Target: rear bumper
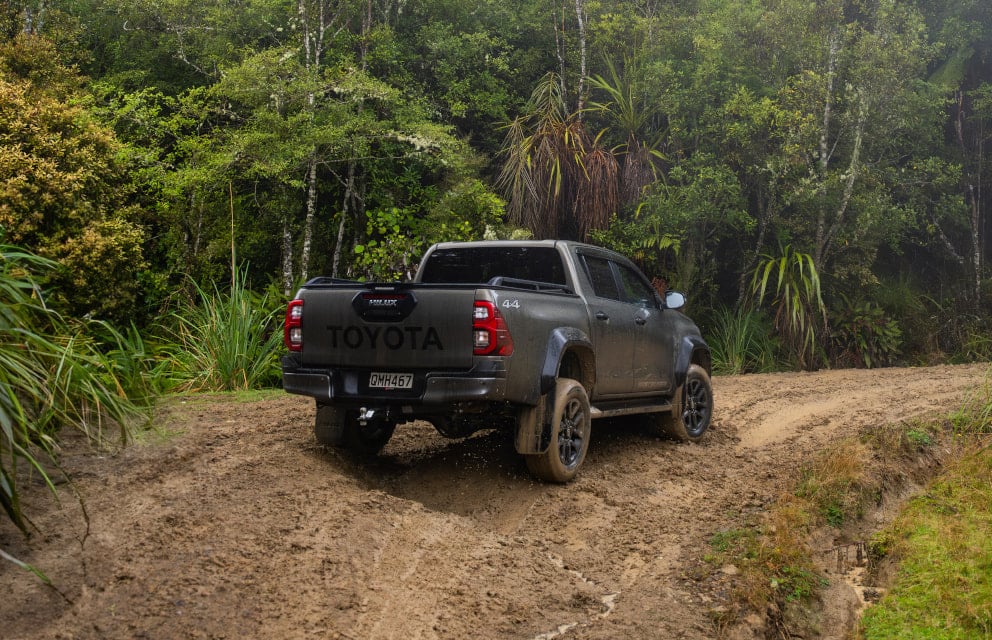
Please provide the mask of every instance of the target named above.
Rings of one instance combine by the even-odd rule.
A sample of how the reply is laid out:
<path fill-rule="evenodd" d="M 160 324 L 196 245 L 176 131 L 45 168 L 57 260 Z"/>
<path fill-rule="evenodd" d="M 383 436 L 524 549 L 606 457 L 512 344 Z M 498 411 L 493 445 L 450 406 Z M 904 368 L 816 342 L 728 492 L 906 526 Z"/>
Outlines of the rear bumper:
<path fill-rule="evenodd" d="M 398 389 L 394 390 L 372 389 L 368 387 L 369 369 L 310 369 L 297 366 L 293 357 L 283 357 L 283 387 L 286 392 L 313 397 L 317 402 L 362 405 L 408 406 L 415 407 L 430 406 L 434 407 L 460 402 L 503 401 L 506 390 L 506 373 L 493 366 L 491 371 L 482 372 L 474 370 L 466 373 L 437 373 L 415 372 L 414 388 L 407 390 Z"/>

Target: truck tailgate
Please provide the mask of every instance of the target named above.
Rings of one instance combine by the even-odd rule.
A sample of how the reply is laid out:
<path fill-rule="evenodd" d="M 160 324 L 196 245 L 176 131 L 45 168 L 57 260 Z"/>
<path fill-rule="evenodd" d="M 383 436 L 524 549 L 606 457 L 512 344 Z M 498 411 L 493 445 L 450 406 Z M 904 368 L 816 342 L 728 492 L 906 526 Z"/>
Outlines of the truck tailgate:
<path fill-rule="evenodd" d="M 298 295 L 304 302 L 302 325 L 304 347 L 302 351 L 303 365 L 315 367 L 364 367 L 388 370 L 411 369 L 453 370 L 470 368 L 473 363 L 472 317 L 475 294 L 475 286 L 396 285 L 380 286 L 331 285 L 304 289 Z"/>

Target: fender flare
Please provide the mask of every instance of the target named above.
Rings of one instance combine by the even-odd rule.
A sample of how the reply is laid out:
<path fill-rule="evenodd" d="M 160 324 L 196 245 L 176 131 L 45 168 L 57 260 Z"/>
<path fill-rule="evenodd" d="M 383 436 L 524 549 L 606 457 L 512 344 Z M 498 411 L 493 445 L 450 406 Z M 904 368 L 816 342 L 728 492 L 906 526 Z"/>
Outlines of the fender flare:
<path fill-rule="evenodd" d="M 711 374 L 711 357 L 709 348 L 701 336 L 688 335 L 682 337 L 676 346 L 674 377 L 676 396 L 681 396 L 681 389 L 684 385 L 689 366 L 696 360 L 706 370 L 707 374 Z"/>
<path fill-rule="evenodd" d="M 593 350 L 591 341 L 586 333 L 576 327 L 558 327 L 552 331 L 549 337 L 543 365 L 541 371 L 539 383 L 539 392 L 541 396 L 546 395 L 554 390 L 560 364 L 563 354 L 573 347 L 577 347 L 593 355 Z"/>
<path fill-rule="evenodd" d="M 574 327 L 559 327 L 552 331 L 549 337 L 541 370 L 537 392 L 533 406 L 526 404 L 520 406 L 517 413 L 515 448 L 518 453 L 526 455 L 541 454 L 546 451 L 550 443 L 549 434 L 553 400 L 549 395 L 555 391 L 562 356 L 570 349 L 578 348 L 593 355 L 592 345 L 586 333 Z M 594 366 L 589 366 L 589 373 L 594 379 L 595 375 Z"/>

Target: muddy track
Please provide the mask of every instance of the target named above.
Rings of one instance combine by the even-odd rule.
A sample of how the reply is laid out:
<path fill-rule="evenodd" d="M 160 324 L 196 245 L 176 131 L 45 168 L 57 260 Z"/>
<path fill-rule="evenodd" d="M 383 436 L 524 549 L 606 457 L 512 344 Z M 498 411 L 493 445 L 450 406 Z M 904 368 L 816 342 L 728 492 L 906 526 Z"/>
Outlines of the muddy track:
<path fill-rule="evenodd" d="M 85 502 L 89 528 L 66 484 L 61 509 L 52 507 L 36 481 L 29 489 L 44 501 L 31 515 L 43 532 L 25 542 L 6 521 L 0 524 L 1 547 L 46 570 L 61 594 L 6 563 L 0 564 L 0 634 L 4 638 L 509 638 L 712 638 L 712 612 L 727 598 L 718 581 L 698 575 L 712 533 L 737 526 L 767 506 L 793 478 L 798 465 L 830 441 L 862 429 L 952 410 L 985 375 L 985 365 L 854 371 L 715 377 L 716 420 L 700 444 L 688 445 L 653 437 L 634 421 L 594 422 L 590 451 L 578 480 L 564 487 L 534 483 L 505 433 L 484 432 L 465 440 L 445 440 L 422 422 L 401 426 L 379 459 L 358 461 L 314 445 L 311 429 L 313 409 L 307 398 L 279 395 L 249 403 L 194 399 L 161 407 L 157 425 L 175 435 L 110 456 L 67 443 L 63 460 Z"/>

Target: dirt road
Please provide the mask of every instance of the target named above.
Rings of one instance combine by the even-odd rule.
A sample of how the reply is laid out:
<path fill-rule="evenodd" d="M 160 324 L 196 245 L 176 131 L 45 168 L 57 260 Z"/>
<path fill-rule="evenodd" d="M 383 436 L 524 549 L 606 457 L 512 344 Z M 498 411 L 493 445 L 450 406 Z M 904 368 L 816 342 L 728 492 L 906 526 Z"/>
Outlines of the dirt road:
<path fill-rule="evenodd" d="M 594 422 L 591 447 L 579 479 L 564 487 L 532 482 L 506 434 L 485 432 L 463 441 L 445 440 L 423 423 L 401 426 L 378 460 L 361 463 L 314 445 L 311 429 L 313 410 L 307 398 L 276 394 L 256 402 L 192 399 L 163 406 L 156 422 L 170 437 L 134 445 L 117 455 L 94 453 L 68 443 L 64 461 L 85 501 L 89 530 L 66 484 L 61 510 L 51 506 L 37 482 L 29 489 L 43 501 L 30 515 L 43 531 L 26 543 L 6 521 L 0 522 L 0 546 L 47 571 L 61 595 L 10 564 L 0 561 L 0 635 L 4 638 L 304 638 L 395 639 L 712 638 L 712 613 L 725 595 L 691 570 L 707 552 L 712 533 L 733 527 L 774 500 L 802 462 L 830 440 L 869 427 L 955 409 L 969 389 L 984 380 L 986 365 L 910 369 L 852 370 L 714 378 L 716 417 L 710 433 L 696 446 L 651 437 L 636 424 Z"/>

